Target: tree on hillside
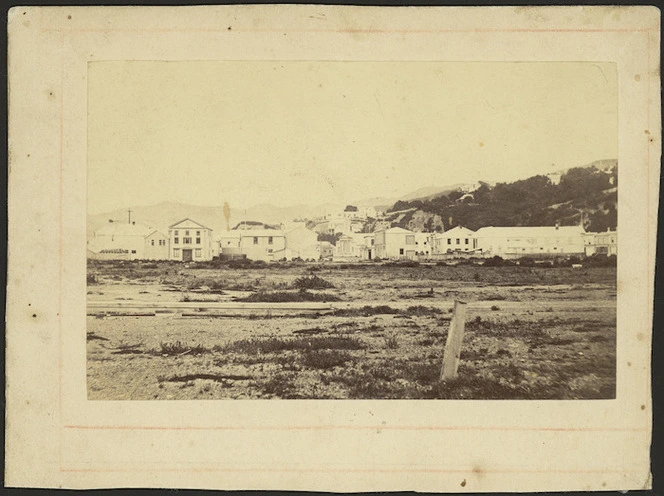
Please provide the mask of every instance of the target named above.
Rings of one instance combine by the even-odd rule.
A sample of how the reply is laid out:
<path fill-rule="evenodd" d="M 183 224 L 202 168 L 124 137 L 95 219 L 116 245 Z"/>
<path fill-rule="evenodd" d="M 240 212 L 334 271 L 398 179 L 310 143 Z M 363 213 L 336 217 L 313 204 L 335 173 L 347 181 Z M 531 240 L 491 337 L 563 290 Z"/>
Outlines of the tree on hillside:
<path fill-rule="evenodd" d="M 334 234 L 324 233 L 319 233 L 317 239 L 319 241 L 326 241 L 331 243 L 331 244 L 336 246 L 336 244 L 339 239 L 343 234 L 339 232 L 338 232 Z"/>

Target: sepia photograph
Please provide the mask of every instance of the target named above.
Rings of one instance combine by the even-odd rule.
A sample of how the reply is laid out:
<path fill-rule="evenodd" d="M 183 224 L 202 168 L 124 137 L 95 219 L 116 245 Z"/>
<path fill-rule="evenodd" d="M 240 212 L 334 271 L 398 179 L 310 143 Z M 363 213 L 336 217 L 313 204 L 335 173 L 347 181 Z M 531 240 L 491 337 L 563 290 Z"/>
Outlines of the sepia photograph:
<path fill-rule="evenodd" d="M 269 61 L 119 61 L 87 62 L 87 396 L 89 400 L 360 399 L 578 400 L 616 398 L 616 352 L 618 176 L 618 77 L 615 63 L 581 62 Z"/>
<path fill-rule="evenodd" d="M 648 6 L 385 7 L 314 5 L 107 6 L 15 7 L 8 12 L 8 265 L 7 269 L 5 483 L 8 487 L 87 489 L 138 488 L 272 491 L 482 493 L 646 490 L 652 487 L 653 403 L 653 321 L 661 147 L 660 10 Z"/>

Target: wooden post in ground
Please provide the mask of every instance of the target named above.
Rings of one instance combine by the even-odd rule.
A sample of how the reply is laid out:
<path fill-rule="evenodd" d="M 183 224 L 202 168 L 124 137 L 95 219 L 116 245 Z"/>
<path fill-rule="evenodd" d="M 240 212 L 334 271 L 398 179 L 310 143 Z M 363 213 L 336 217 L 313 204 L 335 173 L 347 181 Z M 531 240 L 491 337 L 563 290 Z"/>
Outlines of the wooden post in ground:
<path fill-rule="evenodd" d="M 456 377 L 459 363 L 465 325 L 466 303 L 461 301 L 455 301 L 454 306 L 453 316 L 448 334 L 444 351 L 443 364 L 441 372 L 441 380 L 446 380 Z"/>

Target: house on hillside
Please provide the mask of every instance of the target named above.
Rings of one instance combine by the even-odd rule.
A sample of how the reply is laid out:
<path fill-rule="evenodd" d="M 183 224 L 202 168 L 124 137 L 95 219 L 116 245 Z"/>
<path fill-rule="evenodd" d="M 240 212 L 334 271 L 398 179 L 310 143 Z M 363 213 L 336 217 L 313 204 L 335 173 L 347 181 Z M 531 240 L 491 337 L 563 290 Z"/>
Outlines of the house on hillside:
<path fill-rule="evenodd" d="M 134 222 L 130 223 L 111 222 L 95 232 L 87 244 L 88 254 L 89 258 L 104 260 L 138 260 L 146 258 L 146 239 L 154 230 Z"/>
<path fill-rule="evenodd" d="M 617 232 L 615 231 L 607 230 L 606 232 L 596 233 L 589 232 L 584 235 L 585 256 L 591 256 L 595 254 L 617 255 Z"/>
<path fill-rule="evenodd" d="M 269 261 L 284 259 L 284 251 L 286 247 L 286 238 L 284 232 L 280 230 L 268 229 L 255 229 L 253 230 L 244 230 L 238 231 L 240 235 L 239 242 L 240 253 L 250 260 L 261 261 Z M 276 254 L 281 251 L 282 257 Z"/>
<path fill-rule="evenodd" d="M 169 227 L 170 260 L 184 261 L 186 262 L 211 260 L 213 252 L 212 247 L 212 230 L 189 218 L 185 218 Z"/>
<path fill-rule="evenodd" d="M 415 259 L 417 252 L 415 242 L 415 233 L 411 231 L 398 227 L 375 231 L 375 257 L 383 259 Z"/>
<path fill-rule="evenodd" d="M 155 230 L 149 234 L 145 238 L 144 258 L 147 260 L 168 260 L 170 252 L 169 239 L 167 235 L 157 230 Z"/>
<path fill-rule="evenodd" d="M 503 258 L 518 258 L 522 257 L 541 258 L 547 258 L 573 256 L 583 256 L 585 251 L 585 230 L 579 226 L 540 226 L 538 227 L 487 227 L 479 229 L 475 234 L 477 248 L 484 257 L 499 256 Z"/>
<path fill-rule="evenodd" d="M 458 252 L 464 252 L 468 253 L 474 251 L 476 247 L 475 232 L 462 226 L 457 226 L 442 233 L 438 233 L 433 236 L 433 254 L 444 254 Z"/>

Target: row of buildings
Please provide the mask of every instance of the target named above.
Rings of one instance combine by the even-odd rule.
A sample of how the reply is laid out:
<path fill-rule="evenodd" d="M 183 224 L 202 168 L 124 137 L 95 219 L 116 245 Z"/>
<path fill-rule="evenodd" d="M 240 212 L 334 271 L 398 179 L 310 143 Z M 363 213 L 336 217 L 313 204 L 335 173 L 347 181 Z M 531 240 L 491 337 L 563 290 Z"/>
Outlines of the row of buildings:
<path fill-rule="evenodd" d="M 617 254 L 617 232 L 589 233 L 579 226 L 504 227 L 485 227 L 475 231 L 459 226 L 442 233 L 413 232 L 396 226 L 369 233 L 347 232 L 338 239 L 335 246 L 325 241 L 318 241 L 318 233 L 306 227 L 305 222 L 294 223 L 281 229 L 240 229 L 225 231 L 213 237 L 212 230 L 189 218 L 169 226 L 168 234 L 133 223 L 126 224 L 113 222 L 96 231 L 88 243 L 88 257 L 94 259 L 204 261 L 220 256 L 227 259 L 242 258 L 253 260 L 274 261 L 299 259 L 306 260 L 329 260 L 350 262 L 379 259 L 434 260 L 462 257 L 487 257 L 498 256 L 509 259 L 525 257 L 544 258 Z"/>

